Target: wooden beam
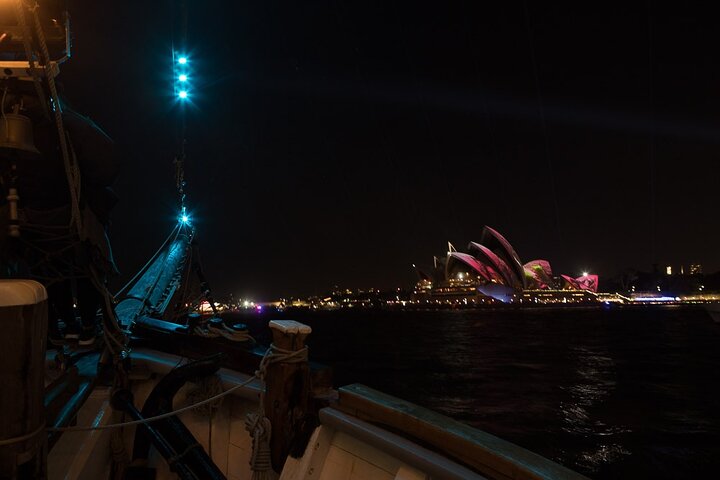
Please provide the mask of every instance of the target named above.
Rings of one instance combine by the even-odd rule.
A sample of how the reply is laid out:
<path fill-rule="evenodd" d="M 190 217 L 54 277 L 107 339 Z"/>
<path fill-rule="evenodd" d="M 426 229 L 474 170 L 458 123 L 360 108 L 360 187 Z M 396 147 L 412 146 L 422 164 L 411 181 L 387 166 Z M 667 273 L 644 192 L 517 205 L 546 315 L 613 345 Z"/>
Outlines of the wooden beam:
<path fill-rule="evenodd" d="M 404 435 L 451 457 L 493 479 L 532 480 L 579 480 L 585 477 L 554 462 L 511 443 L 427 409 L 382 393 L 360 384 L 353 384 L 339 389 L 338 409 L 363 420 L 385 427 L 396 433 Z"/>

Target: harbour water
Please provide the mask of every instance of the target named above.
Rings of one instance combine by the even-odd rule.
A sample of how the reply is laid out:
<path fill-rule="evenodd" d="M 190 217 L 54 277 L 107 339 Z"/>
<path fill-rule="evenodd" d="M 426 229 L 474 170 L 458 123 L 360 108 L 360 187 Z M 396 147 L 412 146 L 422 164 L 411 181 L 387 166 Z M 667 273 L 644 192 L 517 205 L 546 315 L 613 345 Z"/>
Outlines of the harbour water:
<path fill-rule="evenodd" d="M 720 324 L 713 323 L 702 309 L 659 307 L 633 310 L 475 311 L 376 311 L 282 312 L 255 318 L 250 323 L 256 326 L 271 318 L 293 318 L 314 327 L 308 342 L 313 360 L 334 366 L 336 386 L 358 382 L 437 411 L 522 446 L 561 463 L 594 479 L 715 477 L 720 468 Z"/>

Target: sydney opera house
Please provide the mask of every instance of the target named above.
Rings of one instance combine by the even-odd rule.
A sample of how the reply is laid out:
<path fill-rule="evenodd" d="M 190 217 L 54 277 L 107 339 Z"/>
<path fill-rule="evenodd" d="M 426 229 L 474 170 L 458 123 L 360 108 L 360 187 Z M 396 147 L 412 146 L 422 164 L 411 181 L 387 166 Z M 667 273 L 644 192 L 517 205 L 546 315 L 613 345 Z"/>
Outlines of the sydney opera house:
<path fill-rule="evenodd" d="M 447 255 L 443 258 L 434 257 L 433 268 L 425 270 L 415 267 L 419 278 L 415 291 L 416 300 L 435 301 L 460 301 L 478 303 L 506 302 L 563 303 L 589 300 L 598 290 L 598 276 L 586 274 L 576 279 L 567 275 L 554 276 L 549 262 L 545 260 L 532 260 L 524 264 L 509 242 L 497 231 L 485 225 L 479 242 L 470 242 L 467 253 L 458 252 L 449 242 Z"/>

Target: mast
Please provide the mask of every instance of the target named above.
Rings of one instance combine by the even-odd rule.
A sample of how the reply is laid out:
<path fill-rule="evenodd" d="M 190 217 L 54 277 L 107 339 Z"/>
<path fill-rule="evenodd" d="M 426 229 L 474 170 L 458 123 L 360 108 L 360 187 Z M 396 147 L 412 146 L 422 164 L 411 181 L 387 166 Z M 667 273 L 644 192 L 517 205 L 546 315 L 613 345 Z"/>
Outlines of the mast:
<path fill-rule="evenodd" d="M 175 101 L 178 102 L 180 131 L 179 142 L 179 151 L 174 161 L 176 168 L 176 186 L 179 198 L 179 210 L 178 221 L 184 225 L 190 225 L 191 219 L 185 204 L 186 195 L 185 165 L 187 157 L 187 120 L 186 116 L 188 104 L 191 100 L 191 63 L 188 52 L 187 43 L 187 14 L 188 10 L 186 1 L 180 1 L 180 33 L 179 46 L 176 50 L 173 38 L 172 61 L 172 75 Z"/>
<path fill-rule="evenodd" d="M 187 38 L 188 24 L 188 7 L 187 0 L 180 0 L 180 31 L 179 48 L 175 48 L 173 38 L 172 62 L 174 97 L 179 109 L 180 136 L 179 141 L 179 152 L 175 159 L 176 171 L 176 186 L 179 198 L 179 208 L 178 221 L 181 228 L 189 228 L 191 242 L 190 259 L 190 267 L 195 273 L 200 283 L 201 296 L 207 300 L 215 316 L 219 315 L 208 283 L 206 279 L 200 262 L 197 244 L 194 240 L 194 228 L 192 224 L 192 216 L 186 205 L 186 194 L 185 165 L 187 158 L 187 110 L 192 104 L 193 89 L 192 84 L 193 77 L 192 60 L 189 50 Z"/>

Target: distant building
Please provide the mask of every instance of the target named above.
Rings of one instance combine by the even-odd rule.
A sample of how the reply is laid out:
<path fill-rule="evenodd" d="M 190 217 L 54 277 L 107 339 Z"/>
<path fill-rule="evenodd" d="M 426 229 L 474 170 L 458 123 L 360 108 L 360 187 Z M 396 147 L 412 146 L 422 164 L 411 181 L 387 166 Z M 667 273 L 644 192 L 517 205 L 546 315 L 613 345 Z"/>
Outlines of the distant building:
<path fill-rule="evenodd" d="M 687 271 L 688 275 L 697 275 L 703 273 L 703 269 L 702 264 L 689 264 Z M 676 274 L 685 275 L 686 271 L 685 267 L 681 264 L 678 269 L 675 270 Z M 665 270 L 667 275 L 673 275 L 673 269 L 672 265 L 666 265 Z"/>

